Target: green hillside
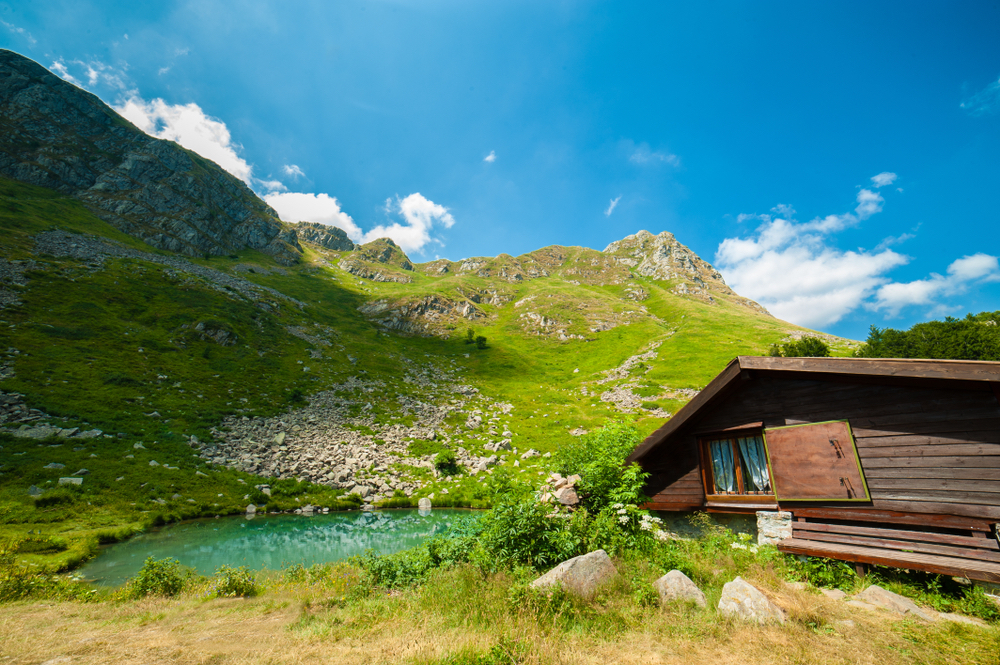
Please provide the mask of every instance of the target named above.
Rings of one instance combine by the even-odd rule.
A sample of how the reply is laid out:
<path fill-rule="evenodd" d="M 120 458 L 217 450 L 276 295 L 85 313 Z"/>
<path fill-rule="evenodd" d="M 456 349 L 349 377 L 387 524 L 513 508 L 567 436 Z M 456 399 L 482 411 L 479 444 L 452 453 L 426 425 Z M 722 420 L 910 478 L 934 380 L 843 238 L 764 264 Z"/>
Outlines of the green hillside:
<path fill-rule="evenodd" d="M 604 252 L 578 247 L 548 247 L 526 255 L 413 264 L 391 241 L 379 240 L 354 251 L 338 252 L 305 243 L 302 262 L 288 267 L 253 249 L 226 257 L 190 260 L 150 248 L 99 220 L 80 203 L 47 190 L 0 178 L 0 304 L 1 392 L 0 535 L 30 532 L 57 539 L 36 560 L 69 565 L 92 551 L 98 539 L 110 540 L 156 521 L 241 512 L 250 500 L 278 511 L 309 504 L 337 509 L 369 501 L 433 495 L 435 505 L 482 505 L 484 480 L 496 465 L 519 474 L 542 474 L 548 457 L 576 432 L 620 416 L 651 432 L 738 354 L 756 354 L 802 330 L 773 318 L 726 287 L 712 268 L 675 242 L 670 268 L 649 262 L 642 243 L 675 241 L 641 233 Z M 434 470 L 434 455 L 448 448 L 458 454 L 459 467 L 451 475 Z M 58 479 L 87 468 L 81 486 L 58 487 Z M 464 343 L 468 328 L 487 339 L 487 349 Z M 847 340 L 831 340 L 835 354 L 850 352 Z M 270 483 L 270 498 L 253 487 Z"/>

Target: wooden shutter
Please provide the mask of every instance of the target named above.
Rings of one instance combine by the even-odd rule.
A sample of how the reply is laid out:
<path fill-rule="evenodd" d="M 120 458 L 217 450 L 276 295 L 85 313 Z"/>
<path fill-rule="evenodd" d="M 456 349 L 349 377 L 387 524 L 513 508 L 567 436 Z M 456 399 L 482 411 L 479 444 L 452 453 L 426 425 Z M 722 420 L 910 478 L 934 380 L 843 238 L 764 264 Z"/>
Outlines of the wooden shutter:
<path fill-rule="evenodd" d="M 771 466 L 773 488 L 778 501 L 870 501 L 869 494 L 849 424 L 846 420 L 765 429 L 765 444 Z"/>

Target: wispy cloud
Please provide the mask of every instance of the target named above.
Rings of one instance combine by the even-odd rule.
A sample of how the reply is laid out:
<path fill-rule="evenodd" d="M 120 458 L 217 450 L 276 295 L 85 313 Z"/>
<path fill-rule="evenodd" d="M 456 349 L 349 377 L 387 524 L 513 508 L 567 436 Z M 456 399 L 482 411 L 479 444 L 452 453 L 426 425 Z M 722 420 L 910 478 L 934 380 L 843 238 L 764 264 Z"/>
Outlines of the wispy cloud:
<path fill-rule="evenodd" d="M 489 154 L 484 157 L 483 160 L 484 162 L 491 163 L 495 162 L 497 157 L 496 156 L 495 151 L 491 150 Z"/>
<path fill-rule="evenodd" d="M 1000 79 L 991 83 L 981 90 L 961 102 L 960 107 L 974 116 L 978 116 L 990 113 L 1000 108 Z"/>
<path fill-rule="evenodd" d="M 868 309 L 876 311 L 886 311 L 888 317 L 897 316 L 905 306 L 936 306 L 940 297 L 956 295 L 963 292 L 972 284 L 1000 281 L 1000 264 L 997 257 L 983 253 L 977 253 L 954 261 L 948 266 L 946 275 L 932 273 L 928 278 L 902 283 L 892 283 L 881 286 L 875 294 L 875 302 L 868 305 Z"/>
<path fill-rule="evenodd" d="M 665 151 L 652 151 L 648 144 L 642 143 L 633 150 L 629 157 L 630 162 L 641 165 L 664 163 L 673 166 L 679 166 L 680 162 L 680 158 L 676 155 Z"/>
<path fill-rule="evenodd" d="M 864 220 L 882 211 L 884 202 L 883 197 L 877 193 L 867 189 L 861 189 L 857 196 L 857 201 L 858 205 L 854 210 L 860 220 Z"/>
<path fill-rule="evenodd" d="M 77 86 L 90 90 L 100 87 L 108 88 L 115 95 L 135 94 L 134 90 L 130 90 L 130 84 L 126 73 L 127 63 L 120 66 L 114 66 L 95 60 L 87 62 L 80 60 L 74 60 L 67 62 L 62 59 L 57 59 L 50 65 L 49 69 L 65 80 Z"/>
<path fill-rule="evenodd" d="M 11 32 L 23 37 L 32 45 L 36 45 L 37 41 L 32 35 L 23 28 L 7 22 L 1 19 L 0 20 L 0 24 Z"/>
<path fill-rule="evenodd" d="M 617 206 L 622 197 L 618 196 L 617 198 L 611 199 L 608 207 L 604 212 L 605 216 L 609 217 L 613 212 Z"/>
<path fill-rule="evenodd" d="M 898 177 L 897 174 L 890 172 L 882 172 L 871 178 L 871 180 L 875 188 L 880 188 L 891 184 L 896 181 Z"/>
<path fill-rule="evenodd" d="M 283 172 L 290 177 L 296 178 L 304 177 L 305 175 L 302 169 L 298 166 L 294 164 L 287 164 L 282 167 Z"/>

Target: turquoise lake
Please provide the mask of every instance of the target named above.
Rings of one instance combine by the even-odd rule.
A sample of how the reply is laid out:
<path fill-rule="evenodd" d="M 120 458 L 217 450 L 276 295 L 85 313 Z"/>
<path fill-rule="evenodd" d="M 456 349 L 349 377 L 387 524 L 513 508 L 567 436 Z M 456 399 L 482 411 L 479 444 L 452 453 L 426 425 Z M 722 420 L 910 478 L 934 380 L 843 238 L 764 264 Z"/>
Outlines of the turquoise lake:
<path fill-rule="evenodd" d="M 79 571 L 84 578 L 103 586 L 119 586 L 138 571 L 147 557 L 161 558 L 170 557 L 204 575 L 212 575 L 222 564 L 279 570 L 292 564 L 310 565 L 346 559 L 370 549 L 382 553 L 392 553 L 417 545 L 431 537 L 445 532 L 459 519 L 474 515 L 474 511 L 453 509 L 435 509 L 431 511 L 397 510 L 366 512 L 356 511 L 314 516 L 284 515 L 206 519 L 174 524 L 139 535 L 125 542 L 109 546 Z"/>

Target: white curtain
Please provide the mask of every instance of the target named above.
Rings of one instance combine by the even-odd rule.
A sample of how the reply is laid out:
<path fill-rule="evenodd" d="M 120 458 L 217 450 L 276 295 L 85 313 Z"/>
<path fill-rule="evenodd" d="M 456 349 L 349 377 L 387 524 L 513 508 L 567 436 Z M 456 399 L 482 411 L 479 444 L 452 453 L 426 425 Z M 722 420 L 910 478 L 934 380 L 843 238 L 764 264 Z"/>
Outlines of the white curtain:
<path fill-rule="evenodd" d="M 735 470 L 731 444 L 729 440 L 711 441 L 710 448 L 712 460 L 715 491 L 719 493 L 736 491 Z"/>
<path fill-rule="evenodd" d="M 761 437 L 755 436 L 737 438 L 739 449 L 745 472 L 744 479 L 747 491 L 770 491 L 770 483 L 764 446 Z"/>

